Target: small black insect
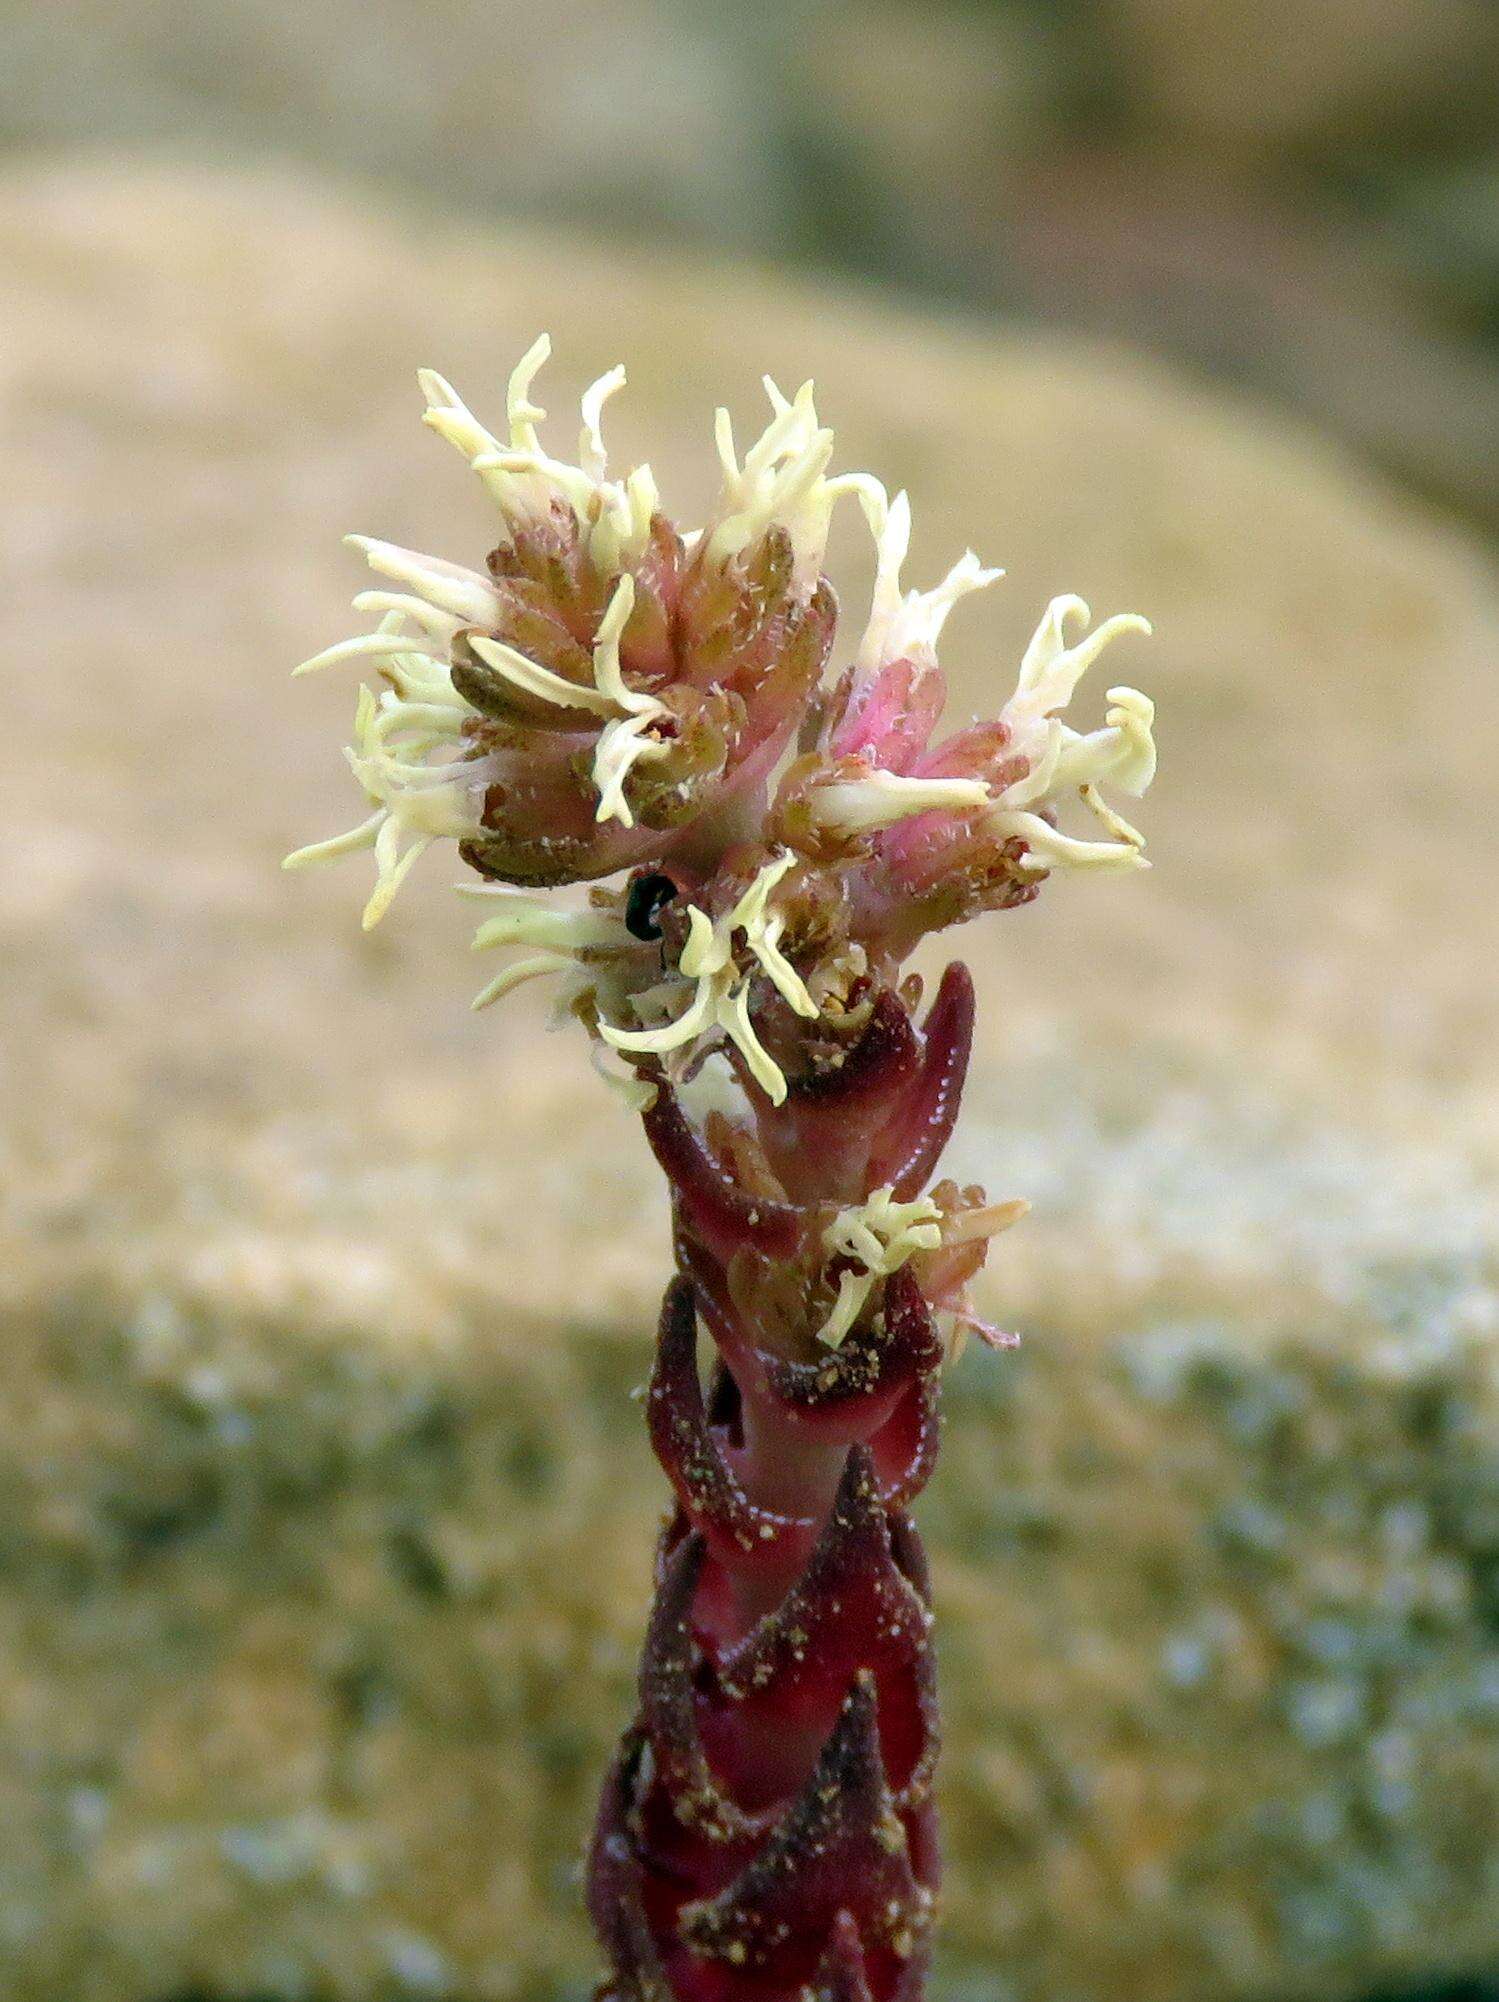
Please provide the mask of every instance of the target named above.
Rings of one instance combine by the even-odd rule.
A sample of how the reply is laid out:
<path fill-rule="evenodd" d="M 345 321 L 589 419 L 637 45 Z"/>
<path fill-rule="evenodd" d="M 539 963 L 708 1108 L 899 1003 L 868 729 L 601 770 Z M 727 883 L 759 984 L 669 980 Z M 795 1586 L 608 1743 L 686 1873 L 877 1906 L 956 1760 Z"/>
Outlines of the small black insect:
<path fill-rule="evenodd" d="M 658 941 L 662 935 L 658 920 L 662 911 L 678 895 L 678 887 L 671 877 L 661 873 L 640 876 L 629 887 L 625 912 L 625 925 L 633 937 L 645 942 Z"/>

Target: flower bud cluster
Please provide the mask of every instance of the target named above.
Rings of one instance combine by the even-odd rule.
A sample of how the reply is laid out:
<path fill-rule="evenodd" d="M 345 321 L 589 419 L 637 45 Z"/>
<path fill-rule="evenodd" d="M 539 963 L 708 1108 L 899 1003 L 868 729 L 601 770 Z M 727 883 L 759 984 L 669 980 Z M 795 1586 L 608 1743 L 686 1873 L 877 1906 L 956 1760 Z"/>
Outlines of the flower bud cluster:
<path fill-rule="evenodd" d="M 356 658 L 374 665 L 383 687 L 361 690 L 349 762 L 372 810 L 353 831 L 296 852 L 289 867 L 373 847 L 378 875 L 364 923 L 377 923 L 422 849 L 449 838 L 482 878 L 541 890 L 684 860 L 675 882 L 688 917 L 676 958 L 642 952 L 626 920 L 627 888 L 578 913 L 520 901 L 481 928 L 477 943 L 535 948 L 485 989 L 487 1002 L 537 972 L 581 969 L 568 998 L 590 988 L 620 1007 L 624 1020 L 597 1010 L 598 1034 L 627 1055 L 699 1050 L 706 1039 L 729 1038 L 772 1098 L 785 1088 L 755 1022 L 765 1010 L 844 1025 L 858 992 L 888 980 L 923 933 L 1030 897 L 1049 870 L 1142 868 L 1143 838 L 1104 801 L 1103 785 L 1139 795 L 1153 776 L 1152 704 L 1130 687 L 1111 688 L 1104 726 L 1082 735 L 1060 719 L 1082 676 L 1114 637 L 1150 628 L 1129 614 L 1089 630 L 1086 604 L 1065 596 L 1048 606 L 1000 714 L 932 743 L 946 695 L 936 645 L 953 606 L 997 577 L 968 552 L 933 590 L 902 592 L 910 507 L 866 474 L 828 477 L 834 435 L 819 424 L 810 383 L 789 401 L 767 380 L 772 421 L 739 461 L 727 412 L 717 413 L 721 495 L 707 527 L 684 536 L 665 519 L 648 465 L 609 480 L 600 413 L 625 376 L 613 369 L 585 392 L 576 465 L 543 451 L 530 387 L 549 349 L 543 336 L 512 374 L 506 443 L 492 436 L 440 375 L 422 373 L 429 425 L 464 454 L 497 507 L 504 533 L 482 572 L 365 537 L 350 538 L 391 588 L 360 593 L 355 608 L 380 615 L 375 629 L 318 653 L 298 673 Z M 871 612 L 853 661 L 830 692 L 818 686 L 835 636 L 834 594 L 820 573 L 832 507 L 843 492 L 859 499 L 879 558 Z M 1058 827 L 1058 807 L 1074 796 L 1100 821 L 1104 839 L 1082 839 Z M 813 746 L 776 777 L 792 739 L 812 733 Z"/>
<path fill-rule="evenodd" d="M 543 337 L 510 378 L 507 443 L 492 436 L 440 375 L 422 373 L 427 423 L 466 457 L 498 510 L 502 533 L 482 572 L 365 537 L 350 538 L 389 588 L 359 594 L 355 609 L 381 615 L 374 631 L 337 643 L 302 664 L 300 674 L 354 659 L 371 662 L 385 686 L 360 698 L 349 761 L 373 811 L 354 831 L 296 852 L 290 867 L 373 846 L 378 880 L 364 922 L 376 924 L 420 851 L 447 837 L 483 877 L 544 888 L 600 879 L 695 842 L 704 823 L 752 811 L 822 672 L 832 637 L 835 605 L 819 574 L 837 483 L 824 477 L 833 435 L 819 426 L 809 384 L 789 403 L 770 385 L 773 419 L 740 464 L 726 415 L 720 414 L 721 495 L 712 521 L 695 535 L 681 536 L 662 514 L 649 466 L 609 480 L 601 427 L 602 404 L 625 380 L 616 368 L 585 392 L 578 464 L 563 463 L 542 450 L 530 388 L 549 346 Z"/>
<path fill-rule="evenodd" d="M 1155 772 L 1151 702 L 1130 687 L 1111 687 L 1103 725 L 1081 733 L 1062 718 L 1083 676 L 1113 639 L 1150 629 L 1130 614 L 1094 626 L 1081 599 L 1061 596 L 1046 609 L 999 713 L 942 737 L 946 691 L 936 649 L 953 607 L 998 577 L 967 552 L 931 590 L 904 589 L 910 506 L 866 473 L 830 475 L 834 436 L 818 419 L 810 382 L 788 399 L 767 379 L 770 421 L 741 457 L 727 412 L 716 413 L 720 493 L 704 527 L 683 533 L 666 518 L 648 465 L 611 479 L 602 434 L 602 406 L 625 382 L 617 367 L 584 393 L 576 463 L 545 450 L 531 386 L 550 348 L 543 336 L 510 377 L 505 439 L 490 433 L 442 376 L 422 372 L 427 424 L 464 456 L 498 511 L 499 539 L 480 570 L 359 536 L 351 539 L 383 582 L 354 600 L 375 628 L 316 654 L 298 673 L 358 659 L 380 678 L 360 691 L 349 762 L 371 811 L 352 831 L 296 852 L 289 867 L 372 847 L 377 873 L 364 924 L 376 924 L 419 855 L 434 842 L 453 840 L 488 908 L 473 943 L 507 956 L 475 1002 L 486 1006 L 532 978 L 558 975 L 561 1010 L 586 1024 L 600 1065 L 642 1110 L 669 1084 L 744 1151 L 789 1090 L 835 1073 L 859 1045 L 886 996 L 905 996 L 901 967 L 924 934 L 1032 898 L 1050 871 L 1144 868 L 1143 839 L 1104 796 L 1143 793 Z M 856 1323 L 881 1278 L 976 1229 L 920 1191 L 901 1199 L 865 1184 L 848 1213 L 817 1224 L 822 1341 L 836 1346 Z M 876 574 L 869 616 L 849 662 L 825 684 L 836 628 L 836 598 L 822 571 L 832 511 L 841 495 L 855 499 L 875 542 Z M 1059 824 L 1073 802 L 1098 823 L 1090 839 Z"/>

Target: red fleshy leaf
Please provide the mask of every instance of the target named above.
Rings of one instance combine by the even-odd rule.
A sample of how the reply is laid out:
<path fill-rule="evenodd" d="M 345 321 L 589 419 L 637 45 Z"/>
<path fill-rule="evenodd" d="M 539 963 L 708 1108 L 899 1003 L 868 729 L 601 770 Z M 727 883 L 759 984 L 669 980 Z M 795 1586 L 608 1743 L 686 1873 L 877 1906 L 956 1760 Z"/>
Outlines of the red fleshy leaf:
<path fill-rule="evenodd" d="M 876 1144 L 870 1167 L 871 1186 L 893 1185 L 896 1200 L 911 1201 L 926 1186 L 955 1125 L 971 1052 L 975 1003 L 971 976 L 961 961 L 948 965 L 923 1026 L 924 1046 L 920 1076 Z"/>
<path fill-rule="evenodd" d="M 867 1316 L 842 1344 L 813 1363 L 796 1363 L 774 1358 L 765 1359 L 765 1379 L 772 1393 L 792 1407 L 812 1415 L 826 1413 L 846 1419 L 850 1404 L 859 1404 L 862 1437 L 877 1429 L 897 1397 L 914 1381 L 940 1367 L 944 1351 L 931 1311 L 909 1267 L 903 1267 L 885 1280 L 881 1294 L 882 1316 Z"/>
<path fill-rule="evenodd" d="M 834 1729 L 806 1785 L 747 1868 L 716 1897 L 683 1907 L 678 1924 L 683 1941 L 699 1956 L 748 1970 L 766 1968 L 773 1958 L 776 1980 L 788 1989 L 815 1977 L 829 1935 L 844 1909 L 856 1913 L 863 1933 L 901 1961 L 915 1955 L 930 1922 L 931 1896 L 912 1871 L 907 1834 L 886 1783 L 880 1747 L 875 1677 L 861 1670 L 847 1694 Z"/>
<path fill-rule="evenodd" d="M 708 1537 L 711 1547 L 724 1551 L 738 1567 L 771 1568 L 803 1562 L 816 1528 L 810 1520 L 778 1514 L 755 1505 L 732 1474 L 707 1419 L 696 1355 L 696 1309 L 691 1285 L 678 1278 L 668 1289 L 663 1306 L 655 1367 L 648 1395 L 648 1421 L 653 1447 L 689 1518 Z"/>
<path fill-rule="evenodd" d="M 646 1137 L 671 1184 L 686 1221 L 723 1263 L 738 1249 L 753 1248 L 770 1257 L 790 1257 L 800 1241 L 804 1221 L 793 1207 L 750 1195 L 716 1161 L 685 1114 L 672 1086 L 663 1079 L 658 1085 L 655 1101 L 641 1117 Z"/>
<path fill-rule="evenodd" d="M 935 1688 L 928 1638 L 931 1617 L 924 1600 L 896 1561 L 868 1450 L 852 1448 L 834 1506 L 806 1569 L 784 1600 L 717 1662 L 716 1686 L 728 1706 L 707 1705 L 700 1728 L 741 1795 L 756 1805 L 802 1782 L 801 1747 L 817 1748 L 827 1736 L 853 1676 L 863 1670 L 875 1675 L 886 1776 L 894 1793 L 925 1790 L 936 1736 Z"/>

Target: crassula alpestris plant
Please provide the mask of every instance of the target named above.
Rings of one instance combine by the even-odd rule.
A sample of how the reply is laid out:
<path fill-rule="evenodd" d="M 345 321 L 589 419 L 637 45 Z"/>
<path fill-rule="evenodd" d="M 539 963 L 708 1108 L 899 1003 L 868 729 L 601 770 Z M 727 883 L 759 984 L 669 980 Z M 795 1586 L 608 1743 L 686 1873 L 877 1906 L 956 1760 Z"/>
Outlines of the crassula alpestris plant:
<path fill-rule="evenodd" d="M 686 534 L 663 513 L 649 467 L 608 478 L 600 415 L 622 368 L 587 390 L 576 464 L 546 451 L 530 386 L 549 349 L 541 339 L 510 377 L 506 437 L 492 436 L 439 375 L 422 373 L 427 424 L 463 453 L 497 507 L 499 540 L 479 569 L 356 536 L 381 585 L 354 600 L 379 622 L 297 670 L 356 660 L 379 674 L 360 694 L 349 761 L 371 809 L 355 830 L 289 856 L 289 867 L 372 848 L 378 874 L 363 920 L 373 926 L 424 847 L 453 840 L 486 907 L 475 945 L 515 950 L 475 1005 L 547 975 L 604 1074 L 628 1096 L 671 1189 L 676 1272 L 666 1292 L 648 1398 L 650 1437 L 672 1488 L 633 1720 L 606 1782 L 587 1873 L 608 2002 L 912 2002 L 923 1994 L 939 1871 L 932 1789 L 938 1734 L 927 1569 L 909 1510 L 936 1458 L 940 1377 L 970 1332 L 999 1345 L 968 1293 L 992 1239 L 1026 1207 L 934 1176 L 957 1112 L 972 1041 L 974 997 L 966 969 L 950 965 L 928 1007 L 905 962 L 925 934 L 1032 899 L 1052 871 L 1140 869 L 1142 840 L 1100 790 L 1142 794 L 1155 770 L 1150 701 L 1114 687 L 1102 726 L 1082 734 L 1060 719 L 1082 675 L 1115 636 L 1149 628 L 1131 615 L 1094 626 L 1075 596 L 1048 606 L 998 716 L 938 736 L 945 696 L 936 643 L 956 601 L 997 577 L 966 553 L 931 591 L 902 591 L 909 507 L 866 474 L 829 475 L 833 444 L 806 385 L 789 401 L 767 380 L 771 421 L 741 458 L 726 411 L 716 413 L 721 489 L 706 527 Z M 872 611 L 855 645 L 839 653 L 835 596 L 822 571 L 830 515 L 842 495 L 861 509 L 877 549 Z M 1091 839 L 1061 829 L 1058 810 L 1074 803 L 1092 813 Z M 704 1329 L 718 1358 L 706 1383 L 697 1356 Z"/>

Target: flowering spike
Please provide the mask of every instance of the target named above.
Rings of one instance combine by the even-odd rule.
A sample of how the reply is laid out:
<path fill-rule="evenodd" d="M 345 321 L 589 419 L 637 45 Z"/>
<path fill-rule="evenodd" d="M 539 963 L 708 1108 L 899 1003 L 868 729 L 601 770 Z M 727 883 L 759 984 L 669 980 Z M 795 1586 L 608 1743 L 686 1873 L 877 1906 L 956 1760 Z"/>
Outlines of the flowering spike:
<path fill-rule="evenodd" d="M 1110 687 L 1101 726 L 1075 730 L 1061 716 L 1103 648 L 1148 626 L 1129 614 L 1093 626 L 1083 600 L 1059 596 L 1045 611 L 1000 714 L 938 738 L 946 692 L 936 650 L 953 607 L 999 576 L 968 551 L 927 591 L 903 588 L 911 505 L 867 473 L 832 471 L 834 444 L 807 381 L 788 397 L 767 377 L 768 422 L 741 450 L 726 410 L 713 419 L 721 487 L 705 527 L 684 533 L 666 518 L 648 465 L 610 477 L 602 416 L 625 371 L 610 368 L 582 394 L 576 464 L 554 456 L 532 388 L 551 347 L 542 335 L 509 376 L 503 438 L 489 431 L 442 375 L 421 372 L 426 424 L 463 455 L 497 507 L 501 538 L 473 568 L 367 537 L 349 538 L 378 579 L 353 602 L 372 627 L 321 649 L 298 673 L 357 662 L 374 680 L 359 691 L 349 763 L 367 804 L 355 827 L 289 855 L 289 869 L 371 849 L 377 875 L 364 923 L 377 923 L 426 847 L 450 840 L 480 879 L 474 949 L 505 955 L 476 1008 L 547 976 L 559 1021 L 583 1027 L 596 1069 L 635 1108 L 670 1189 L 677 1275 L 666 1290 L 647 1402 L 650 1437 L 672 1491 L 633 1721 L 607 1780 L 590 1855 L 588 1901 L 608 1969 L 598 2002 L 921 2002 L 938 1861 L 931 1781 L 939 1737 L 926 1563 L 908 1510 L 937 1460 L 941 1380 L 971 1332 L 1003 1346 L 970 1297 L 991 1244 L 1026 1208 L 934 1176 L 957 1114 L 973 1040 L 973 983 L 951 964 L 924 1019 L 906 959 L 928 933 L 1032 899 L 1052 869 L 1139 869 L 1144 839 L 1110 802 L 1143 794 L 1156 770 L 1152 703 L 1129 686 Z M 820 686 L 836 636 L 836 600 L 822 570 L 831 513 L 852 496 L 875 539 L 876 574 L 868 622 L 829 689 Z M 1077 802 L 1095 823 L 1089 839 L 1059 824 Z M 697 1355 L 704 1334 L 718 1356 L 705 1386 Z"/>
<path fill-rule="evenodd" d="M 628 1053 L 655 1055 L 696 1043 L 710 1028 L 722 1029 L 774 1106 L 785 1102 L 787 1081 L 760 1041 L 749 1013 L 749 983 L 756 964 L 797 1015 L 815 1019 L 820 1011 L 779 945 L 786 919 L 769 911 L 770 893 L 795 863 L 795 856 L 785 852 L 764 864 L 744 893 L 716 925 L 694 904 L 687 909 L 688 937 L 678 959 L 679 972 L 696 983 L 696 990 L 677 1015 L 658 1027 L 630 1031 L 601 1020 L 598 1032 L 615 1048 Z M 735 941 L 742 936 L 750 967 L 740 963 Z"/>

